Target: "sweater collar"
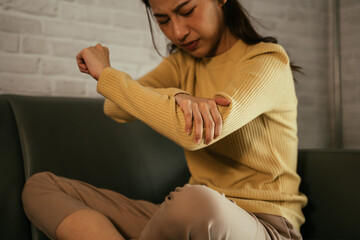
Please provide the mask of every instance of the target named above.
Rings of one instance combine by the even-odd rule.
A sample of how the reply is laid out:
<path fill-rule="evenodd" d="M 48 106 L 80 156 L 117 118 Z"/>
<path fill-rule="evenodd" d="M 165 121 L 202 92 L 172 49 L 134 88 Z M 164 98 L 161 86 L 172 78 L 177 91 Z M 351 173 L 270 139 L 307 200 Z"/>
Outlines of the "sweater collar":
<path fill-rule="evenodd" d="M 230 49 L 223 53 L 219 55 L 212 57 L 204 57 L 202 58 L 202 62 L 208 67 L 212 68 L 221 66 L 227 63 L 227 62 L 234 61 L 240 57 L 245 53 L 247 46 L 242 40 L 238 40 Z"/>

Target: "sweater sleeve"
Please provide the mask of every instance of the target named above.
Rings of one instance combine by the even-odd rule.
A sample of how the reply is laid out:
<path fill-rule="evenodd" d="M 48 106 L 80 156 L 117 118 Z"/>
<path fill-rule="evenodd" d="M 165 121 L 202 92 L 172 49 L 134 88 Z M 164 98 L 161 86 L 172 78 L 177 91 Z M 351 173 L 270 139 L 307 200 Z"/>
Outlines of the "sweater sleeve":
<path fill-rule="evenodd" d="M 285 51 L 280 45 L 272 44 L 266 44 L 269 46 L 262 48 L 255 48 L 246 54 L 243 61 L 237 67 L 231 80 L 223 90 L 216 93 L 215 96 L 222 96 L 232 101 L 229 107 L 223 107 L 219 106 L 219 110 L 223 119 L 223 131 L 220 138 L 226 136 L 240 128 L 262 114 L 277 108 L 279 104 L 287 94 L 286 90 L 289 85 L 289 81 L 293 81 L 289 60 Z"/>
<path fill-rule="evenodd" d="M 278 103 L 280 98 L 283 98 L 283 92 L 282 87 L 285 70 L 289 63 L 286 53 L 277 47 L 270 51 L 253 51 L 247 54 L 246 60 L 242 61 L 235 70 L 234 77 L 224 89 L 216 94 L 232 100 L 231 104 L 227 107 L 218 107 L 223 118 L 223 131 L 219 137 L 210 144 L 212 144 L 220 140 L 243 126 L 262 113 L 270 110 Z M 185 134 L 185 122 L 184 115 L 180 107 L 177 106 L 174 95 L 183 91 L 176 88 L 157 88 L 147 87 L 134 80 L 124 72 L 118 71 L 112 68 L 105 68 L 99 77 L 97 88 L 98 92 L 136 118 L 142 121 L 163 135 L 167 137 L 186 149 L 192 151 L 207 147 L 203 141 L 199 144 L 194 143 L 194 132 L 190 135 Z M 166 69 L 159 69 L 160 72 Z"/>
<path fill-rule="evenodd" d="M 180 88 L 180 83 L 176 74 L 177 70 L 177 63 L 172 56 L 171 57 L 163 58 L 162 62 L 154 69 L 137 80 L 139 84 L 149 88 Z M 106 98 L 104 105 L 104 113 L 111 118 L 116 121 L 122 123 L 132 121 L 136 119 L 133 115 L 124 109 L 118 104 L 109 99 Z M 183 92 L 179 90 L 178 93 Z"/>
<path fill-rule="evenodd" d="M 132 79 L 128 74 L 109 67 L 104 69 L 99 78 L 97 88 L 98 92 L 136 118 L 142 121 L 163 135 L 169 138 L 181 146 L 190 150 L 194 150 L 198 148 L 198 145 L 193 142 L 193 136 L 190 136 L 185 133 L 185 123 L 182 110 L 177 105 L 174 96 L 178 93 L 185 92 L 176 88 L 153 88 L 144 86 L 137 81 Z"/>

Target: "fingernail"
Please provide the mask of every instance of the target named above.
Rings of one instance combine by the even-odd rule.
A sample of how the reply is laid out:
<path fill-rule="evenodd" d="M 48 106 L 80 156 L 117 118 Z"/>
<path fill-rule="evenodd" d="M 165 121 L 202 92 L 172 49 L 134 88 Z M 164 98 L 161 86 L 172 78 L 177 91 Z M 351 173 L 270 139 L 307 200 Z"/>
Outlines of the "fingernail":
<path fill-rule="evenodd" d="M 192 129 L 188 128 L 187 127 L 186 132 L 189 136 L 191 134 L 191 130 Z"/>

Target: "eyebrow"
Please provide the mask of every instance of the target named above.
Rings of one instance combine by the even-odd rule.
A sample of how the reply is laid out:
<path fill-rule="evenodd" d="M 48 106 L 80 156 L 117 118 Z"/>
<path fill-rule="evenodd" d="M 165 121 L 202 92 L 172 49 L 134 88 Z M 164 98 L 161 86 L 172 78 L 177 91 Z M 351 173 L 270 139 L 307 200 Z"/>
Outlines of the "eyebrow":
<path fill-rule="evenodd" d="M 180 9 L 191 1 L 192 0 L 188 0 L 186 1 L 185 1 L 176 6 L 176 7 L 171 11 L 176 13 L 179 12 Z M 152 14 L 156 17 L 167 17 L 167 15 L 165 14 L 157 13 Z"/>

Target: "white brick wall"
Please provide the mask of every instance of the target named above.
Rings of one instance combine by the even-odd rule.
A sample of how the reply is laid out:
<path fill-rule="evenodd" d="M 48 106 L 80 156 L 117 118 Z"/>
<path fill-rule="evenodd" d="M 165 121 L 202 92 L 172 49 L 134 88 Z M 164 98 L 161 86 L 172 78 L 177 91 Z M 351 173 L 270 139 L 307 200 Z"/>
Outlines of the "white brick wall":
<path fill-rule="evenodd" d="M 34 95 L 49 95 L 99 97 L 95 90 L 96 82 L 89 77 L 78 72 L 75 60 L 75 56 L 81 49 L 100 42 L 108 46 L 110 50 L 112 66 L 127 72 L 135 78 L 147 72 L 159 62 L 160 58 L 153 49 L 144 8 L 139 0 L 0 0 L 0 93 L 12 93 Z M 275 36 L 286 49 L 294 62 L 302 67 L 306 75 L 295 74 L 298 80 L 296 87 L 299 103 L 299 145 L 303 148 L 312 148 L 329 147 L 331 140 L 331 68 L 330 41 L 330 0 L 241 0 L 251 14 L 259 20 L 267 29 L 259 28 L 264 35 Z M 357 42 L 359 38 L 359 12 L 359 0 L 341 0 L 344 19 L 342 42 L 343 51 L 342 57 L 347 61 L 343 63 L 344 115 L 344 140 L 346 146 L 359 148 L 359 122 L 360 113 L 359 102 L 360 90 L 358 66 L 360 53 Z M 163 37 L 158 33 L 157 38 L 160 48 L 164 49 Z"/>
<path fill-rule="evenodd" d="M 295 74 L 297 80 L 296 89 L 299 102 L 298 115 L 299 139 L 299 146 L 302 148 L 316 148 L 329 147 L 331 142 L 331 136 L 330 131 L 331 125 L 331 103 L 330 86 L 331 82 L 330 59 L 329 37 L 331 37 L 329 30 L 330 0 L 270 0 L 261 0 L 256 1 L 252 0 L 242 0 L 245 7 L 247 7 L 251 15 L 260 21 L 266 28 L 265 29 L 256 24 L 262 34 L 276 37 L 281 45 L 285 47 L 292 61 L 297 65 L 301 66 L 305 75 Z"/>
<path fill-rule="evenodd" d="M 342 101 L 343 109 L 342 107 L 343 117 L 343 133 L 344 137 L 343 142 L 345 148 L 353 148 L 360 149 L 360 48 L 358 43 L 360 38 L 360 0 L 341 0 L 341 65 L 342 87 Z"/>
<path fill-rule="evenodd" d="M 79 96 L 92 97 L 100 97 L 96 92 L 96 82 L 90 77 L 79 72 L 75 60 L 76 54 L 82 49 L 100 42 L 108 46 L 111 53 L 111 62 L 113 67 L 126 71 L 135 78 L 153 68 L 161 59 L 154 50 L 151 43 L 147 20 L 143 6 L 139 0 L 0 0 L 0 93 L 11 93 L 33 95 Z M 164 46 L 163 40 L 159 46 Z"/>

